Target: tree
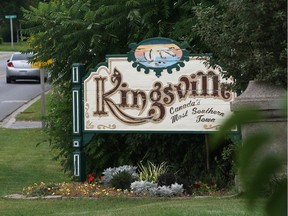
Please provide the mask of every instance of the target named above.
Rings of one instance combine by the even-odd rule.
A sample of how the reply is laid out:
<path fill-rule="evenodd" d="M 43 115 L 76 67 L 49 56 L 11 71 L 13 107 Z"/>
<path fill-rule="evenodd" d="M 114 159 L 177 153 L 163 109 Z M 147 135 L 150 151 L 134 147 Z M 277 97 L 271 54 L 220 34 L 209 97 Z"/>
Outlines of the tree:
<path fill-rule="evenodd" d="M 192 34 L 185 27 L 185 16 L 194 17 L 192 7 L 181 13 L 186 4 L 184 0 L 175 5 L 173 0 L 145 0 L 141 1 L 129 0 L 94 1 L 86 0 L 59 0 L 46 3 L 41 3 L 36 7 L 30 7 L 29 10 L 24 10 L 24 16 L 26 28 L 26 32 L 30 34 L 31 51 L 37 54 L 33 61 L 46 61 L 52 58 L 54 63 L 48 68 L 51 73 L 51 82 L 53 82 L 53 103 L 47 119 L 48 131 L 52 140 L 52 146 L 60 151 L 58 156 L 66 170 L 71 170 L 72 162 L 72 134 L 71 77 L 71 64 L 77 62 L 83 63 L 87 69 L 95 66 L 100 62 L 104 62 L 106 54 L 123 53 L 129 51 L 128 45 L 132 42 L 138 42 L 149 37 L 161 36 L 183 41 L 190 38 Z M 95 169 L 99 172 L 105 168 L 126 163 L 136 164 L 140 159 L 160 162 L 167 160 L 177 170 L 181 169 L 183 173 L 190 171 L 195 174 L 205 170 L 205 157 L 202 157 L 202 152 L 205 152 L 204 139 L 203 135 L 188 134 L 184 135 L 180 134 L 157 135 L 147 134 L 115 134 L 111 136 L 103 134 L 96 135 L 90 144 L 86 146 L 89 170 Z M 181 28 L 177 29 L 178 21 L 182 23 Z M 194 1 L 188 1 L 194 6 Z"/>
<path fill-rule="evenodd" d="M 107 40 L 111 37 L 102 30 L 103 35 L 97 34 L 101 30 L 94 30 L 98 27 L 98 23 L 93 22 L 94 15 L 91 11 L 93 7 L 88 0 L 84 1 L 71 1 L 52 1 L 48 3 L 39 3 L 38 7 L 30 7 L 29 10 L 24 9 L 24 18 L 26 27 L 25 32 L 31 35 L 29 41 L 31 49 L 37 55 L 33 61 L 46 61 L 53 58 L 53 64 L 48 67 L 51 74 L 50 82 L 53 82 L 54 89 L 52 93 L 53 97 L 52 107 L 49 113 L 47 121 L 48 127 L 48 132 L 51 138 L 52 146 L 60 151 L 58 156 L 65 170 L 71 170 L 72 140 L 72 125 L 71 88 L 70 78 L 71 70 L 71 65 L 76 62 L 86 62 L 88 66 L 96 64 L 101 58 L 95 51 L 100 47 L 102 42 L 101 38 L 102 36 Z"/>
<path fill-rule="evenodd" d="M 15 0 L 13 1 L 3 1 L 1 2 L 0 21 L 0 37 L 3 37 L 5 41 L 10 41 L 10 27 L 9 20 L 4 18 L 7 15 L 16 15 L 18 19 L 13 19 L 13 24 L 14 28 L 14 32 L 19 37 L 14 37 L 14 39 L 18 39 L 21 35 L 20 30 L 21 32 L 21 26 L 19 20 L 22 19 L 23 14 L 21 10 L 22 7 L 27 8 L 31 5 L 37 6 L 36 5 L 38 4 L 39 0 Z"/>
<path fill-rule="evenodd" d="M 286 1 L 282 0 L 275 2 L 267 0 L 259 0 L 255 1 L 245 0 L 240 1 L 236 0 L 220 0 L 219 4 L 206 7 L 201 4 L 195 7 L 195 12 L 197 16 L 197 23 L 194 29 L 209 48 L 213 54 L 212 65 L 217 64 L 224 68 L 223 74 L 227 77 L 231 76 L 236 80 L 235 87 L 238 90 L 244 90 L 248 82 L 255 79 L 279 84 L 286 88 L 287 82 L 287 73 L 286 69 L 287 63 L 287 26 Z"/>

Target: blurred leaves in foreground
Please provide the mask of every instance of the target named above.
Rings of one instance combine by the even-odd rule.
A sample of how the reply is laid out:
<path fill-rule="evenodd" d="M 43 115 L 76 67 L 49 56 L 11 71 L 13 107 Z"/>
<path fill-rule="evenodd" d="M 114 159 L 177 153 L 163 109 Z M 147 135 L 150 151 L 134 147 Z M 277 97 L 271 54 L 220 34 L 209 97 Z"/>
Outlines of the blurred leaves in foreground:
<path fill-rule="evenodd" d="M 249 208 L 253 207 L 258 198 L 263 197 L 267 198 L 266 209 L 267 214 L 273 216 L 287 215 L 287 151 L 270 151 L 272 150 L 270 141 L 277 135 L 270 130 L 266 130 L 257 130 L 241 140 L 237 145 L 240 145 L 240 150 L 237 155 L 236 161 L 237 161 L 240 180 L 240 186 L 242 191 L 247 198 Z M 223 125 L 219 132 L 215 134 L 212 140 L 212 148 L 216 148 L 219 142 L 236 126 L 242 126 L 248 123 L 255 122 L 261 120 L 261 112 L 254 109 L 245 108 L 243 110 L 235 112 L 233 116 L 228 119 Z M 287 104 L 283 110 L 287 116 Z"/>

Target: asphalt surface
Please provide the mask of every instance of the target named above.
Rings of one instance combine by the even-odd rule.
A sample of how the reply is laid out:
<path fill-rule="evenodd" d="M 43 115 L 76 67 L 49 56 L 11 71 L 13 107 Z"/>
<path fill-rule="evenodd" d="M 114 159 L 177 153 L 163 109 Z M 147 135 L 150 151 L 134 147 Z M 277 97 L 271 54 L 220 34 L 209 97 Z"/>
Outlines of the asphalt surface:
<path fill-rule="evenodd" d="M 20 113 L 24 111 L 37 100 L 41 97 L 39 96 L 35 98 L 22 106 L 15 111 L 1 122 L 0 123 L 0 128 L 9 128 L 16 129 L 33 128 L 42 128 L 42 122 L 40 121 L 16 121 L 16 116 Z"/>
<path fill-rule="evenodd" d="M 12 114 L 7 113 L 2 115 L 2 117 L 0 113 L 0 128 L 12 128 L 16 129 L 27 128 L 41 128 L 42 126 L 42 122 L 38 121 L 16 121 L 16 117 L 18 113 L 22 112 L 27 109 L 30 105 L 40 98 L 40 96 L 39 96 L 35 98 L 35 96 L 40 94 L 41 90 L 40 89 L 39 93 L 33 94 L 32 96 L 26 97 L 26 95 L 24 99 L 20 98 L 21 100 L 19 100 L 19 95 L 17 92 L 16 96 L 17 96 L 15 100 L 9 99 L 3 99 L 6 103 L 5 107 L 2 106 L 1 109 L 6 109 L 11 111 L 14 110 Z M 7 59 L 9 59 L 12 53 L 15 53 L 13 52 L 0 52 L 0 78 L 4 80 L 5 74 L 5 70 Z M 20 90 L 26 94 L 28 92 L 32 92 L 28 89 L 32 86 L 31 85 L 30 83 L 22 85 L 23 83 L 22 81 L 21 85 L 21 89 Z M 20 83 L 19 85 L 13 84 L 12 85 L 10 85 L 16 88 L 11 88 L 16 92 L 19 91 Z M 35 88 L 39 88 L 42 86 L 38 85 L 32 85 L 34 89 Z M 45 86 L 46 91 L 51 87 L 49 86 Z M 16 104 L 16 105 L 11 108 L 12 104 Z M 20 96 L 23 96 L 25 94 L 20 94 Z M 3 93 L 2 89 L 1 88 L 1 93 Z M 14 89 L 16 89 L 17 86 L 17 91 Z M 19 106 L 20 104 L 20 108 L 18 108 Z"/>
<path fill-rule="evenodd" d="M 0 123 L 13 112 L 28 102 L 42 93 L 43 89 L 41 84 L 39 84 L 33 80 L 17 80 L 17 82 L 9 84 L 6 83 L 6 67 L 7 59 L 9 59 L 12 53 L 9 52 L 0 52 Z M 44 91 L 50 90 L 51 86 L 46 82 L 44 86 Z"/>

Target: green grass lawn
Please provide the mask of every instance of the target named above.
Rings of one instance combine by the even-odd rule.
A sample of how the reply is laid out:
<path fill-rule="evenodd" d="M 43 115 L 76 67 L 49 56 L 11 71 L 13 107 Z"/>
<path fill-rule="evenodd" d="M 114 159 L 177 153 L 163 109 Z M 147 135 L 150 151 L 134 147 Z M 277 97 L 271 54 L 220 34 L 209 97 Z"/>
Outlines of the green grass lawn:
<path fill-rule="evenodd" d="M 41 121 L 42 119 L 41 109 L 41 105 L 42 101 L 41 98 L 38 100 L 30 106 L 24 111 L 16 116 L 16 120 L 19 121 Z M 52 98 L 52 97 L 50 93 L 46 93 L 48 94 L 45 94 L 45 103 L 46 111 L 47 113 L 47 109 L 49 106 L 50 102 Z"/>
<path fill-rule="evenodd" d="M 25 51 L 29 48 L 29 44 L 28 46 L 27 42 L 23 42 L 13 43 L 13 47 L 12 48 L 10 41 L 9 43 L 5 42 L 1 44 L 0 45 L 0 51 L 17 51 L 22 52 L 20 51 Z"/>
<path fill-rule="evenodd" d="M 38 129 L 8 129 L 0 128 L 0 174 L 0 196 L 14 193 L 21 192 L 23 187 L 30 185 L 36 182 L 60 182 L 69 180 L 62 171 L 58 163 L 52 159 L 54 155 L 49 146 L 49 142 L 48 138 L 42 130 Z"/>
<path fill-rule="evenodd" d="M 246 216 L 250 215 L 256 216 L 263 215 L 258 206 L 253 212 L 248 212 L 245 208 L 245 204 L 243 199 L 217 199 L 213 198 L 197 199 L 136 199 L 114 198 L 107 198 L 98 200 L 84 199 L 54 200 L 35 200 L 31 201 L 23 200 L 0 200 L 0 214 L 5 216 L 20 215 L 24 216 L 39 215 L 43 216 L 50 215 L 62 215 L 60 216 L 77 215 L 122 216 L 136 216 L 140 215 L 159 216 L 184 216 L 182 215 L 193 216 L 225 216 L 227 215 L 232 216 L 237 215 Z"/>

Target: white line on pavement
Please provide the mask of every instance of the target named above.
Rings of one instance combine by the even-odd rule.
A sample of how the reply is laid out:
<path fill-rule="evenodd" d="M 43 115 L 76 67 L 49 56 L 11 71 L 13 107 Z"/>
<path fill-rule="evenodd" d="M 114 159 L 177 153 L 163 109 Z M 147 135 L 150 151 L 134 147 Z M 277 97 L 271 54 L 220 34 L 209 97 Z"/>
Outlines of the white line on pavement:
<path fill-rule="evenodd" d="M 26 100 L 7 100 L 5 101 L 0 102 L 2 103 L 25 103 L 28 101 Z"/>

